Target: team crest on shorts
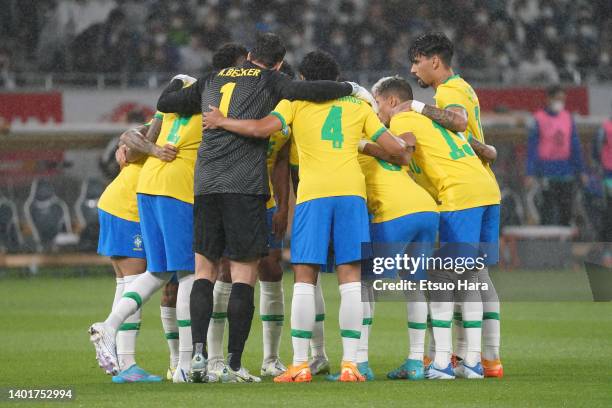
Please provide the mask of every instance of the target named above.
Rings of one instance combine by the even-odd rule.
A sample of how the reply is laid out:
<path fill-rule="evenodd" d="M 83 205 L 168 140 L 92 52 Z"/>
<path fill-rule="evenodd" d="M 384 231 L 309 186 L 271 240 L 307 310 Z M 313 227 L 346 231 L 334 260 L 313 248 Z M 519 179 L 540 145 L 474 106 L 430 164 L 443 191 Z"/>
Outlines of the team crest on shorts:
<path fill-rule="evenodd" d="M 138 234 L 134 236 L 134 241 L 133 239 L 134 246 L 133 250 L 136 251 L 142 251 L 143 240 L 142 239 L 140 234 Z"/>

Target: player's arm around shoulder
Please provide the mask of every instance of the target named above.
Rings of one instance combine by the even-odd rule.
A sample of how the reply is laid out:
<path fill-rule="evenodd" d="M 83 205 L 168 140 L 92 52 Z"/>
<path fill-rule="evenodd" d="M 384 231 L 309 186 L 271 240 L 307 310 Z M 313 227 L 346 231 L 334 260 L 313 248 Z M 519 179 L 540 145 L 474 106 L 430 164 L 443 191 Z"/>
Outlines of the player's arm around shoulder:
<path fill-rule="evenodd" d="M 233 133 L 236 133 L 246 137 L 266 139 L 273 133 L 283 129 L 283 124 L 277 116 L 271 114 L 261 119 L 237 119 L 226 117 L 223 114 L 217 107 L 209 106 L 210 111 L 203 113 L 203 130 L 222 128 Z"/>
<path fill-rule="evenodd" d="M 177 150 L 175 146 L 168 144 L 164 146 L 158 146 L 155 142 L 159 135 L 163 121 L 163 116 L 156 114 L 148 126 L 130 130 L 121 135 L 120 139 L 127 147 L 127 162 L 134 162 L 139 160 L 146 156 L 153 156 L 158 158 L 163 161 L 168 162 L 172 161 L 176 158 Z M 146 134 L 142 133 L 146 130 Z"/>
<path fill-rule="evenodd" d="M 456 132 L 463 132 L 467 129 L 468 121 L 467 113 L 464 108 L 457 106 L 450 106 L 444 109 L 415 100 L 408 100 L 395 107 L 394 114 L 413 111 L 421 114 L 436 122 L 440 125 L 449 130 Z"/>

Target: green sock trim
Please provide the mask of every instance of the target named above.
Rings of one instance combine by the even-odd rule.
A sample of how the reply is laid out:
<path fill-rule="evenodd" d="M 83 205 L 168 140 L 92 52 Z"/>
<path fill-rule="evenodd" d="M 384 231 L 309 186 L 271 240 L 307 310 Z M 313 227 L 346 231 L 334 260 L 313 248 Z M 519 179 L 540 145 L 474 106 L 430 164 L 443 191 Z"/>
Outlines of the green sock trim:
<path fill-rule="evenodd" d="M 121 324 L 118 330 L 119 331 L 127 331 L 140 330 L 141 323 L 124 323 L 122 324 Z"/>
<path fill-rule="evenodd" d="M 291 336 L 294 337 L 307 339 L 311 339 L 312 337 L 312 331 L 301 330 L 291 329 Z"/>
<path fill-rule="evenodd" d="M 371 318 L 364 318 L 362 322 L 362 325 L 372 325 L 373 321 L 373 319 Z"/>
<path fill-rule="evenodd" d="M 425 330 L 427 327 L 427 323 L 410 322 L 409 320 L 408 324 L 408 328 L 411 329 Z"/>
<path fill-rule="evenodd" d="M 179 339 L 179 333 L 175 332 L 168 332 L 170 333 L 165 333 L 165 337 L 167 340 L 178 339 Z"/>
<path fill-rule="evenodd" d="M 284 315 L 261 315 L 261 320 L 264 321 L 268 321 L 283 322 L 284 320 Z"/>
<path fill-rule="evenodd" d="M 500 313 L 498 312 L 484 312 L 483 315 L 483 320 L 500 320 Z"/>
<path fill-rule="evenodd" d="M 317 314 L 315 317 L 315 322 L 324 321 L 325 319 L 325 314 Z"/>
<path fill-rule="evenodd" d="M 178 327 L 190 327 L 191 325 L 191 320 L 177 320 L 177 323 Z"/>
<path fill-rule="evenodd" d="M 453 317 L 454 320 L 458 321 L 462 321 L 462 313 L 460 312 L 454 312 Z"/>
<path fill-rule="evenodd" d="M 360 339 L 361 335 L 361 331 L 353 330 L 342 330 L 340 331 L 341 337 L 347 338 Z"/>
<path fill-rule="evenodd" d="M 140 308 L 143 302 L 141 297 L 138 293 L 134 292 L 125 292 L 122 297 L 127 298 L 133 299 L 137 304 L 137 307 Z"/>
<path fill-rule="evenodd" d="M 450 328 L 452 323 L 452 320 L 447 320 L 449 321 L 444 320 L 440 320 L 432 319 L 431 322 L 432 327 L 445 328 Z"/>
<path fill-rule="evenodd" d="M 213 312 L 211 316 L 212 319 L 226 319 L 227 317 L 227 313 L 223 312 Z"/>
<path fill-rule="evenodd" d="M 463 321 L 463 327 L 466 328 L 481 328 L 482 326 L 482 321 L 480 320 L 476 321 Z"/>

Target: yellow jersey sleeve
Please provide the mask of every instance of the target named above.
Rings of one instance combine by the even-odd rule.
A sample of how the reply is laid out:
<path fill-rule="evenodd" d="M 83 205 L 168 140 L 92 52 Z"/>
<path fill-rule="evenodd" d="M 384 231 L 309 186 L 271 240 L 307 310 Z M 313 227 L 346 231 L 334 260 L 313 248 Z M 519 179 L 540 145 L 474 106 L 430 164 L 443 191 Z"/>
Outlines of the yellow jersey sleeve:
<path fill-rule="evenodd" d="M 366 117 L 364 123 L 364 127 L 363 132 L 367 138 L 375 142 L 387 129 L 370 106 L 364 103 L 364 108 L 366 111 Z"/>
<path fill-rule="evenodd" d="M 445 109 L 453 107 L 458 107 L 464 109 L 467 113 L 470 104 L 466 97 L 466 95 L 458 89 L 453 87 L 441 85 L 437 90 L 435 96 L 436 106 L 441 109 Z"/>
<path fill-rule="evenodd" d="M 282 130 L 284 130 L 293 123 L 295 111 L 295 104 L 288 100 L 284 99 L 279 102 L 275 108 L 270 114 L 277 117 L 281 121 L 282 125 Z"/>
<path fill-rule="evenodd" d="M 195 164 L 197 153 L 202 137 L 202 115 L 182 116 L 172 113 L 164 113 L 162 121 L 162 126 L 156 144 L 160 146 L 171 144 L 177 147 L 178 152 L 175 160 L 171 162 L 165 162 L 153 156 L 149 156 L 143 167 L 138 184 L 137 192 L 153 195 L 161 195 L 171 197 L 192 204 L 194 200 L 193 184 Z"/>

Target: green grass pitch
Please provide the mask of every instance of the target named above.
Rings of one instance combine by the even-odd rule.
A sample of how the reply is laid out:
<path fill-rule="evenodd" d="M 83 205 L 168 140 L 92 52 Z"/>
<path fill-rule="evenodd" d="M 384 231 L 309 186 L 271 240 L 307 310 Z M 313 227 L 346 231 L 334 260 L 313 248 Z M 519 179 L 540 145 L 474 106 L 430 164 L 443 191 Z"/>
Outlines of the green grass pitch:
<path fill-rule="evenodd" d="M 74 387 L 76 400 L 64 403 L 24 402 L 14 406 L 23 406 L 148 407 L 152 406 L 175 407 L 220 406 L 239 407 L 264 406 L 277 407 L 396 406 L 437 407 L 607 407 L 612 406 L 612 371 L 610 362 L 612 347 L 612 307 L 610 303 L 578 302 L 507 302 L 502 305 L 502 354 L 506 375 L 505 379 L 459 380 L 447 382 L 414 382 L 386 380 L 385 373 L 394 368 L 405 358 L 407 348 L 406 307 L 400 303 L 377 303 L 370 346 L 370 363 L 377 377 L 375 382 L 356 384 L 329 383 L 318 377 L 312 384 L 273 384 L 269 378 L 261 384 L 137 384 L 115 385 L 98 367 L 86 331 L 89 324 L 103 319 L 109 310 L 114 292 L 114 280 L 110 275 L 81 278 L 0 278 L 0 389 L 17 388 Z M 137 359 L 140 365 L 154 373 L 165 375 L 168 355 L 159 317 L 159 293 L 144 307 L 143 324 L 137 347 Z M 337 315 L 339 297 L 334 275 L 324 275 L 327 308 L 326 327 L 327 350 L 334 367 L 338 367 L 341 351 Z M 252 332 L 247 343 L 244 364 L 258 374 L 261 360 L 261 324 L 256 311 Z M 284 362 L 290 362 L 291 346 L 289 331 L 292 278 L 288 273 L 285 280 L 286 315 L 281 354 Z M 521 282 L 529 274 L 522 272 L 510 272 L 502 278 Z M 13 406 L 2 396 L 0 404 Z"/>

